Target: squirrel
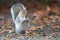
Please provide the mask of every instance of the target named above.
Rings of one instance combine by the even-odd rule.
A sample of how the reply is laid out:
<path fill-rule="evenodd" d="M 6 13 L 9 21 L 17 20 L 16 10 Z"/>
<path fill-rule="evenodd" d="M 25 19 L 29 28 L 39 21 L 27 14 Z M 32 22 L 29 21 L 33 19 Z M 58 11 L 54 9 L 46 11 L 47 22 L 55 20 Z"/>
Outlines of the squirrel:
<path fill-rule="evenodd" d="M 20 3 L 16 3 L 16 4 L 12 5 L 10 12 L 11 11 L 11 15 L 12 15 L 13 22 L 15 24 L 15 30 L 17 34 L 24 34 L 25 33 L 25 30 L 28 30 L 30 26 L 30 23 L 29 22 L 25 22 L 27 20 L 28 21 L 29 19 L 28 17 L 26 17 L 27 16 L 27 10 L 26 10 L 26 7 L 23 4 Z M 24 23 L 25 22 L 25 23 Z"/>

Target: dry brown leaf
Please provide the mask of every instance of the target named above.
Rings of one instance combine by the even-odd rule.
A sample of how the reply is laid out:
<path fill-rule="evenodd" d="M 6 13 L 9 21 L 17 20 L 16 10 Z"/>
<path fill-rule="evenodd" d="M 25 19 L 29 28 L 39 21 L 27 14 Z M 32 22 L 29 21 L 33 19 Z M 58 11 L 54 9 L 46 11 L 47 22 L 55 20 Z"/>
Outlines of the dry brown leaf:
<path fill-rule="evenodd" d="M 1 24 L 5 24 L 7 22 L 3 21 L 2 20 Z"/>
<path fill-rule="evenodd" d="M 37 34 L 33 31 L 29 31 L 29 35 L 31 36 Z"/>
<path fill-rule="evenodd" d="M 4 25 L 0 27 L 2 28 L 3 29 L 7 28 L 8 27 Z"/>
<path fill-rule="evenodd" d="M 40 26 L 36 28 L 38 29 L 40 29 L 38 28 L 43 29 L 43 26 Z"/>
<path fill-rule="evenodd" d="M 7 26 L 8 29 L 12 29 L 12 26 Z"/>
<path fill-rule="evenodd" d="M 36 30 L 36 27 L 32 26 L 29 30 Z"/>
<path fill-rule="evenodd" d="M 0 30 L 0 34 L 3 34 L 8 32 L 8 30 Z"/>

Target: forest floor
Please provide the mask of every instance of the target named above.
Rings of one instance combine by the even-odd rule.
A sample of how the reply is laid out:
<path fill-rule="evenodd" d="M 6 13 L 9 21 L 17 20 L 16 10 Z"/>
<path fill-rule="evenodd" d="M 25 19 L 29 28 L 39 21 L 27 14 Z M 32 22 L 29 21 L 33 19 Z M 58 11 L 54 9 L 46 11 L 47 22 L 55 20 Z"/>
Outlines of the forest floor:
<path fill-rule="evenodd" d="M 39 35 L 30 35 L 32 36 L 28 35 L 24 35 L 20 34 L 22 35 L 18 34 L 18 35 L 15 33 L 14 26 L 12 19 L 10 14 L 1 14 L 0 17 L 0 40 L 60 40 L 60 28 L 58 29 L 45 28 L 43 32 L 42 30 L 42 33 L 39 33 L 42 35 L 37 34 Z M 44 35 L 44 31 L 45 33 L 47 35 Z M 55 29 L 55 33 L 54 31 Z"/>

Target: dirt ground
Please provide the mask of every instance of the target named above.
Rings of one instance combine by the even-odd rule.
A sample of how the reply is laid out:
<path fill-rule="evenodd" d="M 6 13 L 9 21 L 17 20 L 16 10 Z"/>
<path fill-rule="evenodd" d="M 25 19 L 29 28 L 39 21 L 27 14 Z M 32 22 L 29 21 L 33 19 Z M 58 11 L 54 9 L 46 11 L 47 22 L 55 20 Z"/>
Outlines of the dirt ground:
<path fill-rule="evenodd" d="M 0 40 L 60 40 L 60 28 L 58 29 L 53 29 L 49 28 L 49 27 L 44 29 L 40 34 L 33 35 L 29 36 L 31 35 L 26 35 L 18 34 L 18 35 L 15 33 L 14 26 L 12 19 L 10 14 L 1 14 L 0 17 Z M 56 32 L 53 31 L 56 30 Z M 44 34 L 45 31 L 45 36 Z"/>

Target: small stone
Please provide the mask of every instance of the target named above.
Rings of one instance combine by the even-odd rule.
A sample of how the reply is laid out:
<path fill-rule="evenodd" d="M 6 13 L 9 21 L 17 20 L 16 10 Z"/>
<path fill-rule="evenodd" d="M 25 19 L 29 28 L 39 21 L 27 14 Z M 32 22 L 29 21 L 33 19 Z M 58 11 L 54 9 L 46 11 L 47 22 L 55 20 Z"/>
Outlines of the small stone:
<path fill-rule="evenodd" d="M 25 30 L 24 30 L 20 32 L 22 33 L 20 34 L 25 34 Z"/>
<path fill-rule="evenodd" d="M 14 30 L 9 30 L 9 34 L 10 33 L 14 32 Z"/>

